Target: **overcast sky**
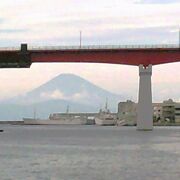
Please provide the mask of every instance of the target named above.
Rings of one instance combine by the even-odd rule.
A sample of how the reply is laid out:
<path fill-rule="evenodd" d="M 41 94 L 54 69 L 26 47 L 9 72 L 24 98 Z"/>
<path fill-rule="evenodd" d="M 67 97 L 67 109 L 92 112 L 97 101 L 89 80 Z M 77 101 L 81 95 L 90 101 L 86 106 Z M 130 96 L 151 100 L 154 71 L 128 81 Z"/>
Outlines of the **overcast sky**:
<path fill-rule="evenodd" d="M 26 42 L 31 46 L 56 45 L 79 45 L 79 31 L 82 30 L 82 42 L 84 45 L 93 44 L 148 44 L 178 44 L 178 30 L 180 26 L 180 0 L 8 0 L 0 2 L 0 46 L 19 46 L 21 42 Z M 119 94 L 126 93 L 128 97 L 137 100 L 138 86 L 138 68 L 133 66 L 115 65 L 100 64 L 96 65 L 92 64 L 33 64 L 31 68 L 23 70 L 17 69 L 1 69 L 0 84 L 1 93 L 0 94 L 0 99 L 12 96 L 26 92 L 56 76 L 62 73 L 72 73 L 81 76 L 98 85 L 106 89 Z M 180 63 L 174 63 L 165 65 L 157 66 L 153 68 L 153 93 L 154 101 L 160 101 L 166 98 L 173 98 L 180 102 Z"/>

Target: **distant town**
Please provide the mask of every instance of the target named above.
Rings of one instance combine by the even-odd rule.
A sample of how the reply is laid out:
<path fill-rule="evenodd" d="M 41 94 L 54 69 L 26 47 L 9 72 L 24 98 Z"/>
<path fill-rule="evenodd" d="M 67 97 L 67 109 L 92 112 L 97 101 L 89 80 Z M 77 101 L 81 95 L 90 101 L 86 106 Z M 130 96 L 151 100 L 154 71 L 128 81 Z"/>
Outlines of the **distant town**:
<path fill-rule="evenodd" d="M 71 107 L 67 106 L 66 112 L 60 113 L 53 112 L 45 119 L 38 118 L 34 113 L 34 117 L 23 117 L 22 120 L 16 121 L 0 121 L 0 124 L 10 124 L 33 125 L 91 125 L 114 126 L 136 126 L 137 116 L 137 112 L 138 104 L 134 102 L 131 100 L 126 100 L 128 101 L 123 101 L 118 103 L 118 109 L 117 113 L 113 112 L 111 112 L 107 102 L 106 103 L 104 107 L 104 108 L 99 109 L 99 112 L 90 113 L 88 112 L 80 112 L 78 113 L 74 112 L 70 112 L 70 108 Z M 167 99 L 160 103 L 154 103 L 152 104 L 153 110 L 153 121 L 155 126 L 180 126 L 180 102 L 176 102 L 171 99 Z"/>
<path fill-rule="evenodd" d="M 67 108 L 67 112 L 65 113 L 54 113 L 50 114 L 48 119 L 46 120 L 35 119 L 29 118 L 24 118 L 24 124 L 74 124 L 91 125 L 95 124 L 100 125 L 107 125 L 128 126 L 132 126 L 136 125 L 137 115 L 137 103 L 134 102 L 130 100 L 125 101 L 127 102 L 119 102 L 118 107 L 118 112 L 116 113 L 111 113 L 108 107 L 107 103 L 106 102 L 105 108 L 99 110 L 99 113 L 70 113 L 69 111 L 69 107 Z M 176 102 L 175 102 L 171 99 L 167 100 L 166 100 L 161 103 L 153 103 L 153 115 L 154 125 L 180 125 L 180 103 Z"/>
<path fill-rule="evenodd" d="M 176 102 L 175 102 L 171 99 L 167 99 L 169 100 L 166 100 L 161 103 L 154 103 L 152 104 L 153 108 L 153 117 L 154 125 L 180 125 L 180 103 Z M 125 101 L 127 102 L 120 102 L 118 105 L 118 110 L 117 117 L 119 121 L 125 120 L 123 121 L 127 122 L 125 123 L 131 125 L 136 123 L 137 117 L 137 103 L 135 103 L 129 100 Z"/>

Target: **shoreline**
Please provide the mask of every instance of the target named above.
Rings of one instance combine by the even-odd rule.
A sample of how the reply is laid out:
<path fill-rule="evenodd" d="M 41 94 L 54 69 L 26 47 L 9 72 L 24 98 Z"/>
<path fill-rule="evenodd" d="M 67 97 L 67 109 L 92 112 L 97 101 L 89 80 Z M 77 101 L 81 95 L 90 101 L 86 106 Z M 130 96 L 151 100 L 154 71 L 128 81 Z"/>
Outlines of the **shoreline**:
<path fill-rule="evenodd" d="M 50 125 L 73 125 L 71 124 L 59 124 L 61 123 L 57 124 L 41 124 L 39 123 L 35 124 L 31 123 L 33 124 L 29 123 L 29 124 L 23 122 L 25 121 L 0 121 L 0 125 L 22 125 L 27 126 L 32 125 L 36 126 L 37 125 L 49 126 Z M 153 126 L 180 126 L 180 123 L 154 123 Z M 137 125 L 129 125 L 127 124 L 122 126 L 134 127 Z M 79 125 L 83 125 L 81 126 L 87 125 L 89 124 L 76 124 Z M 91 126 L 95 125 L 97 124 L 93 124 Z"/>

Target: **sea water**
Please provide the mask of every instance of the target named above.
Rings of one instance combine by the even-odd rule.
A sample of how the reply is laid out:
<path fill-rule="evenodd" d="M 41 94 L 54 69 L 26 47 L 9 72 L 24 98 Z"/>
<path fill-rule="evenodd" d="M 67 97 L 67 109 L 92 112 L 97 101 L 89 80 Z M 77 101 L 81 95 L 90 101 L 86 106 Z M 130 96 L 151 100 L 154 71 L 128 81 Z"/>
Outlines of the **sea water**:
<path fill-rule="evenodd" d="M 137 132 L 135 127 L 112 127 L 90 126 L 22 126 L 0 125 L 0 129 L 4 129 L 4 133 L 0 133 L 0 180 L 85 180 L 155 180 L 180 180 L 180 127 L 174 127 L 155 128 L 153 132 Z"/>

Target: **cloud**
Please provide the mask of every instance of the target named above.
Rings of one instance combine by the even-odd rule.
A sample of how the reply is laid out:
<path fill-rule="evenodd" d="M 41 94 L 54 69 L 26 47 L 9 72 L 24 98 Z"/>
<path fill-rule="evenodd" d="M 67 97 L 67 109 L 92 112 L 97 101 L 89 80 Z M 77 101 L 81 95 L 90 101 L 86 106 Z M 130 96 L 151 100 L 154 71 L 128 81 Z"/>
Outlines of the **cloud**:
<path fill-rule="evenodd" d="M 41 99 L 42 98 L 49 99 L 66 99 L 66 98 L 63 93 L 58 90 L 56 90 L 52 92 L 44 92 L 40 94 Z"/>
<path fill-rule="evenodd" d="M 179 95 L 180 86 L 179 83 L 167 82 L 168 83 L 162 82 L 158 82 L 160 83 L 156 83 L 152 86 L 154 86 L 153 91 L 153 98 L 155 102 L 160 102 L 164 100 L 170 99 L 170 98 L 174 100 L 175 101 L 179 101 L 180 98 Z"/>
<path fill-rule="evenodd" d="M 147 4 L 145 3 L 150 4 L 168 4 L 166 3 L 170 4 L 175 3 L 179 3 L 179 0 L 137 0 L 136 4 L 137 3 L 143 3 Z"/>
<path fill-rule="evenodd" d="M 160 27 L 128 28 L 116 28 L 99 30 L 95 34 L 94 30 L 90 31 L 82 31 L 82 44 L 85 45 L 111 45 L 111 44 L 115 45 L 134 44 L 134 45 L 139 44 L 178 44 L 178 26 L 158 26 Z M 6 37 L 1 37 L 0 45 L 3 46 L 3 45 L 8 46 L 6 45 L 13 46 L 20 46 L 20 42 L 26 42 L 30 45 L 39 46 L 46 46 L 50 45 L 54 46 L 75 45 L 79 45 L 79 31 L 77 30 L 74 34 L 71 32 L 68 33 L 68 36 L 60 33 L 54 34 L 51 37 L 49 33 L 34 34 L 30 31 L 28 32 L 16 33 L 16 36 L 10 31 Z M 0 35 L 2 34 L 0 30 Z"/>
<path fill-rule="evenodd" d="M 9 34 L 10 33 L 11 34 L 22 33 L 30 31 L 27 29 L 0 29 L 0 33 L 4 33 L 3 34 L 5 33 Z"/>
<path fill-rule="evenodd" d="M 86 98 L 90 97 L 90 95 L 85 91 L 81 91 L 83 92 L 76 93 L 72 95 L 71 99 L 75 101 L 76 101 Z"/>
<path fill-rule="evenodd" d="M 3 23 L 4 21 L 4 19 L 2 18 L 0 18 L 0 23 Z"/>
<path fill-rule="evenodd" d="M 170 27 L 163 26 L 165 27 L 150 27 L 138 28 L 110 29 L 105 29 L 96 33 L 94 33 L 94 31 L 87 33 L 83 31 L 82 32 L 82 44 L 85 45 L 90 45 L 88 44 L 95 45 L 106 45 L 111 44 L 116 45 L 135 44 L 133 45 L 142 44 L 174 44 L 178 43 L 178 27 L 174 26 L 168 26 Z M 35 44 L 39 43 L 41 45 L 45 45 L 49 44 L 56 45 L 79 45 L 79 33 L 77 30 L 76 36 L 69 34 L 68 38 L 67 36 L 56 35 L 52 37 L 40 37 L 37 39 L 30 42 L 31 44 L 31 42 Z"/>
<path fill-rule="evenodd" d="M 11 41 L 18 42 L 27 42 L 32 44 L 63 45 L 72 45 L 79 44 L 79 31 L 82 30 L 83 34 L 83 43 L 86 44 L 114 44 L 143 43 L 143 39 L 145 39 L 145 44 L 148 40 L 147 35 L 152 37 L 149 43 L 154 43 L 167 41 L 176 42 L 175 36 L 168 34 L 168 39 L 166 36 L 162 28 L 166 29 L 170 27 L 173 31 L 179 24 L 179 18 L 180 8 L 175 4 L 162 5 L 140 4 L 133 4 L 138 1 L 132 0 L 123 0 L 119 1 L 115 0 L 110 1 L 106 0 L 98 0 L 95 7 L 91 0 L 83 1 L 79 0 L 75 1 L 71 0 L 63 1 L 51 0 L 41 1 L 29 0 L 25 1 L 21 0 L 17 0 L 15 4 L 12 5 L 11 0 L 6 1 L 8 2 L 4 2 L 4 8 L 0 9 L 2 13 L 2 18 L 6 19 L 1 27 L 0 36 L 1 40 L 5 42 L 4 33 L 9 35 L 5 37 L 9 43 L 16 44 Z M 162 34 L 154 31 L 159 29 L 162 30 Z M 60 12 L 58 6 L 62 7 Z M 34 7 L 30 11 L 30 7 Z M 8 11 L 3 10 L 8 8 Z M 130 13 L 127 13 L 127 9 Z M 1 42 L 3 46 L 3 42 Z"/>
<path fill-rule="evenodd" d="M 49 11 L 53 5 L 49 4 L 50 7 L 43 6 L 44 8 L 36 12 L 25 13 L 24 15 L 16 13 L 13 19 L 8 18 L 11 16 L 5 15 L 9 22 L 4 24 L 2 28 L 7 29 L 8 35 L 6 39 L 10 41 L 13 40 L 17 42 L 24 41 L 34 44 L 41 44 L 68 45 L 74 45 L 79 43 L 79 31 L 82 30 L 83 36 L 83 43 L 86 44 L 116 43 L 114 44 L 143 43 L 143 38 L 148 42 L 147 35 L 155 38 L 149 39 L 149 43 L 166 42 L 170 41 L 176 43 L 175 34 L 167 32 L 167 30 L 175 31 L 179 25 L 179 16 L 180 10 L 177 5 L 170 4 L 164 6 L 160 5 L 155 6 L 151 5 L 138 4 L 122 5 L 119 10 L 116 6 L 106 10 L 106 8 L 99 12 L 96 8 L 92 12 L 91 10 L 86 12 L 82 9 L 78 12 L 75 10 L 68 13 L 60 11 Z M 20 30 L 15 34 L 10 30 L 14 27 Z M 127 8 L 131 13 L 127 15 Z M 3 39 L 3 34 L 1 33 L 0 38 Z M 167 37 L 166 31 L 169 35 Z"/>
<path fill-rule="evenodd" d="M 44 92 L 40 94 L 40 97 L 47 100 L 50 99 L 54 99 L 59 100 L 57 99 L 68 100 L 76 101 L 83 100 L 84 98 L 88 98 L 89 96 L 89 95 L 86 91 L 82 90 L 83 91 L 79 92 L 69 95 L 66 96 L 64 93 L 57 89 L 51 92 Z"/>

